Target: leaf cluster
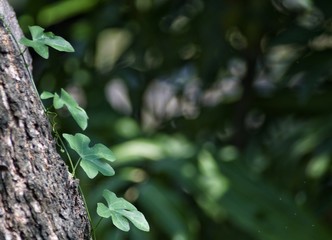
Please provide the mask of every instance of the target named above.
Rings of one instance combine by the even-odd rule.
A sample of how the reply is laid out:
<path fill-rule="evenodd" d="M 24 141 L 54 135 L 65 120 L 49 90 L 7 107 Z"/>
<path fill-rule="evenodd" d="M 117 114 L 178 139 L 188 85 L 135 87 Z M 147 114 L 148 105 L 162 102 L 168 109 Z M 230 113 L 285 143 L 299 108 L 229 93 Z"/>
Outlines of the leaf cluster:
<path fill-rule="evenodd" d="M 49 47 L 51 47 L 59 51 L 68 52 L 74 52 L 74 49 L 70 43 L 63 38 L 59 36 L 57 36 L 51 32 L 44 32 L 43 28 L 39 26 L 30 26 L 29 29 L 31 33 L 32 39 L 32 40 L 29 39 L 25 37 L 20 38 L 20 43 L 28 47 L 32 47 L 40 56 L 46 59 L 50 58 L 49 57 Z"/>
<path fill-rule="evenodd" d="M 89 146 L 91 139 L 85 135 L 80 133 L 73 135 L 64 133 L 62 135 L 69 145 L 71 149 L 75 151 L 79 156 L 76 165 L 79 163 L 83 170 L 90 179 L 96 178 L 99 172 L 105 176 L 112 176 L 116 173 L 109 163 L 115 161 L 116 158 L 110 149 L 104 145 L 99 143 L 91 147 Z M 102 203 L 98 203 L 97 208 L 98 215 L 104 218 L 112 217 L 112 220 L 115 226 L 124 231 L 130 231 L 129 220 L 138 228 L 144 231 L 149 231 L 149 225 L 142 213 L 138 211 L 134 205 L 122 198 L 117 198 L 115 194 L 105 188 L 103 195 L 108 204 L 108 208 Z M 44 32 L 44 29 L 38 26 L 29 27 L 32 37 L 32 41 L 24 37 L 19 42 L 28 47 L 32 47 L 40 56 L 46 59 L 49 57 L 48 46 L 60 51 L 69 52 L 73 52 L 74 50 L 70 43 L 61 37 L 55 35 L 51 32 Z M 61 94 L 47 92 L 43 92 L 40 97 L 42 99 L 53 99 L 53 108 L 58 109 L 66 107 L 70 114 L 82 130 L 86 129 L 88 125 L 88 116 L 83 108 L 81 108 L 74 98 L 67 92 L 61 88 Z M 74 165 L 68 152 L 67 153 L 72 166 Z M 73 167 L 73 175 L 75 176 L 76 167 Z M 59 137 L 59 133 L 55 134 Z"/>

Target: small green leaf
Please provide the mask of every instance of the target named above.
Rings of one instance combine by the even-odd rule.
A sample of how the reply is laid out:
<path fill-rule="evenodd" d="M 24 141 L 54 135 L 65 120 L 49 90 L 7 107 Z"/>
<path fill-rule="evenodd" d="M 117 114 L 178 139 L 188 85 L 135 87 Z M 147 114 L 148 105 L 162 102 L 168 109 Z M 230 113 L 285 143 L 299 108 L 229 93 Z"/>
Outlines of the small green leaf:
<path fill-rule="evenodd" d="M 63 107 L 65 105 L 72 116 L 76 122 L 82 130 L 85 130 L 88 124 L 88 117 L 84 109 L 80 107 L 73 97 L 63 89 L 61 89 L 61 97 L 56 93 L 54 94 L 46 92 L 46 94 L 42 94 L 42 96 L 47 98 L 43 98 L 41 99 L 52 98 L 53 96 L 53 105 L 55 109 L 59 109 Z"/>
<path fill-rule="evenodd" d="M 143 231 L 149 231 L 149 225 L 145 218 L 143 214 L 136 209 L 136 207 L 124 199 L 123 198 L 119 198 L 112 192 L 108 190 L 104 190 L 103 196 L 107 202 L 108 208 L 102 203 L 97 203 L 97 214 L 102 217 L 107 218 L 111 216 L 113 224 L 118 228 L 123 231 L 129 231 L 130 229 L 128 220 L 132 222 L 137 228 Z"/>
<path fill-rule="evenodd" d="M 40 56 L 46 59 L 48 59 L 49 55 L 48 46 L 49 46 L 59 51 L 70 52 L 74 52 L 74 49 L 70 43 L 61 37 L 55 35 L 51 32 L 45 32 L 44 34 L 44 29 L 38 26 L 29 26 L 29 28 L 32 38 L 32 40 L 29 39 L 25 37 L 20 38 L 20 43 L 28 47 L 32 47 Z"/>
<path fill-rule="evenodd" d="M 61 89 L 61 99 L 63 102 L 67 107 L 72 116 L 79 126 L 84 130 L 86 129 L 87 125 L 88 116 L 87 115 L 83 108 L 80 107 L 73 97 L 69 94 L 63 89 Z"/>
<path fill-rule="evenodd" d="M 49 51 L 47 46 L 38 42 L 32 41 L 28 39 L 25 37 L 24 37 L 20 39 L 20 43 L 28 47 L 32 47 L 39 55 L 45 59 L 48 59 L 49 57 Z"/>
<path fill-rule="evenodd" d="M 55 97 L 53 96 L 55 95 L 49 92 L 45 91 L 43 92 L 42 93 L 40 96 L 41 99 L 47 99 Z"/>
<path fill-rule="evenodd" d="M 88 137 L 79 133 L 74 135 L 67 134 L 63 134 L 63 136 L 69 144 L 72 149 L 76 151 L 81 158 L 80 166 L 81 166 L 88 176 L 91 179 L 95 177 L 99 172 L 106 176 L 111 176 L 115 174 L 114 170 L 107 162 L 107 160 L 111 162 L 115 160 L 115 156 L 113 155 L 112 151 L 105 146 L 101 144 L 97 144 L 90 148 L 89 146 L 90 140 Z"/>

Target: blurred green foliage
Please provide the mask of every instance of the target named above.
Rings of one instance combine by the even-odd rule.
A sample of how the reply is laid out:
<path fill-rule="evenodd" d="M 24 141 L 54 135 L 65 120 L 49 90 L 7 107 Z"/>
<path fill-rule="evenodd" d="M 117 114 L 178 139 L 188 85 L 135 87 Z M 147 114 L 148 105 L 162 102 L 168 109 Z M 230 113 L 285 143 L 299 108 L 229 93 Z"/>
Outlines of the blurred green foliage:
<path fill-rule="evenodd" d="M 27 33 L 29 25 L 39 25 L 70 41 L 76 50 L 73 54 L 51 52 L 48 62 L 34 55 L 34 76 L 40 91 L 55 91 L 63 87 L 74 96 L 90 115 L 88 134 L 95 142 L 103 142 L 113 150 L 118 160 L 114 164 L 116 175 L 110 178 L 101 177 L 92 183 L 80 181 L 94 210 L 104 187 L 122 195 L 144 213 L 152 229 L 148 234 L 134 229 L 128 233 L 121 232 L 104 219 L 98 228 L 97 239 L 152 239 L 193 240 L 197 239 L 286 240 L 332 240 L 332 231 L 328 228 L 332 223 L 331 164 L 332 136 L 332 2 L 327 0 L 273 0 L 269 1 L 225 0 L 86 0 L 12 0 L 23 30 Z M 65 112 L 61 112 L 61 131 L 78 132 L 77 128 Z M 97 213 L 91 215 L 98 221 Z"/>

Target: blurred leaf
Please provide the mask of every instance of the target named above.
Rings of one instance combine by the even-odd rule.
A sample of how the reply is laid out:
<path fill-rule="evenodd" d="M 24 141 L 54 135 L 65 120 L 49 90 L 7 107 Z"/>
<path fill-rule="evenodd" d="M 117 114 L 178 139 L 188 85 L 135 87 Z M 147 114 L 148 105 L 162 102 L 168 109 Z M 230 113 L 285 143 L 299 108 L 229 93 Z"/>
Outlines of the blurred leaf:
<path fill-rule="evenodd" d="M 170 191 L 159 185 L 155 185 L 154 183 L 150 182 L 149 184 L 145 184 L 140 187 L 141 191 L 140 203 L 144 207 L 145 213 L 149 213 L 154 220 L 155 224 L 156 224 L 169 236 L 182 236 L 182 237 L 186 236 L 187 229 L 186 228 L 186 223 L 182 221 L 181 216 L 179 210 L 175 207 L 176 201 L 175 203 L 170 200 L 172 193 L 168 192 Z M 162 216 L 162 218 L 159 217 Z"/>
<path fill-rule="evenodd" d="M 122 232 L 101 222 L 97 234 L 99 239 L 186 239 L 195 240 L 216 238 L 250 240 L 331 240 L 331 180 L 332 126 L 331 107 L 332 103 L 331 32 L 332 2 L 324 0 L 310 1 L 237 1 L 203 0 L 181 1 L 170 0 L 156 1 L 112 1 L 84 0 L 58 1 L 50 4 L 39 0 L 27 0 L 23 8 L 25 25 L 37 23 L 50 26 L 75 40 L 76 56 L 55 55 L 46 63 L 34 59 L 35 82 L 46 79 L 39 87 L 47 89 L 59 88 L 64 85 L 73 86 L 83 92 L 87 104 L 86 110 L 93 119 L 89 120 L 88 133 L 116 147 L 112 149 L 119 160 L 112 165 L 118 173 L 110 179 L 98 177 L 91 184 L 83 178 L 81 183 L 94 207 L 100 201 L 99 194 L 106 188 L 124 195 L 128 200 L 136 202 L 149 221 L 152 230 L 148 233 L 136 230 L 141 234 Z M 109 95 L 109 82 L 120 81 L 125 92 L 127 110 L 111 103 L 111 98 L 117 98 L 116 94 Z M 62 117 L 59 125 L 69 133 L 75 129 L 70 120 Z M 106 204 L 100 209 L 106 216 L 110 213 Z M 129 220 L 121 214 L 124 220 L 120 223 L 124 228 Z M 58 94 L 56 104 L 64 106 Z M 156 91 L 155 83 L 162 83 Z M 100 216 L 91 216 L 97 222 Z"/>
<path fill-rule="evenodd" d="M 319 155 L 310 160 L 310 162 L 308 163 L 306 171 L 308 176 L 313 178 L 317 178 L 322 177 L 324 173 L 326 173 L 329 168 L 330 161 L 329 156 L 324 154 L 325 155 Z"/>
<path fill-rule="evenodd" d="M 222 197 L 220 202 L 230 215 L 232 220 L 246 229 L 258 239 L 265 240 L 288 239 L 298 239 L 309 240 L 314 238 L 324 240 L 330 239 L 330 236 L 324 227 L 320 226 L 319 223 L 310 213 L 295 205 L 293 200 L 285 193 L 277 190 L 273 187 L 259 179 L 255 179 L 249 175 L 243 167 L 236 163 L 231 162 L 223 165 L 223 172 L 228 178 L 230 182 L 230 187 L 228 192 Z"/>
<path fill-rule="evenodd" d="M 68 1 L 60 1 L 47 5 L 41 9 L 38 15 L 38 23 L 44 26 L 49 26 L 58 22 L 62 21 L 66 19 L 74 16 L 81 13 L 89 11 L 97 4 L 99 0 L 72 0 Z"/>

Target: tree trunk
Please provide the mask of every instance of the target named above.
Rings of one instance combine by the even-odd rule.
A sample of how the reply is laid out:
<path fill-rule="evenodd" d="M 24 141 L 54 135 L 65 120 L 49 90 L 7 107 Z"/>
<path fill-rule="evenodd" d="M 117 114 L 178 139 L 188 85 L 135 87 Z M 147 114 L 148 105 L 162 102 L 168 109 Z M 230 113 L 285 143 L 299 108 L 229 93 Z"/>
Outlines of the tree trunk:
<path fill-rule="evenodd" d="M 15 14 L 6 0 L 0 0 L 0 140 L 0 240 L 29 239 L 89 239 L 90 231 L 90 226 L 81 196 L 78 190 L 78 184 L 70 175 L 65 164 L 57 153 L 54 139 L 51 134 L 51 128 L 38 96 L 34 89 L 27 67 L 31 68 L 31 59 L 27 50 L 24 54 L 24 60 L 21 53 L 24 47 L 18 47 L 17 41 L 22 37 L 22 33 L 18 25 Z"/>

